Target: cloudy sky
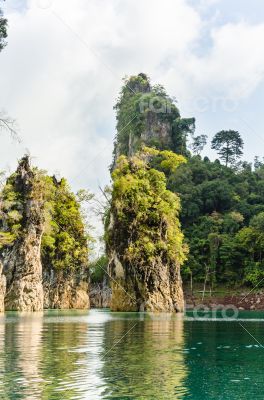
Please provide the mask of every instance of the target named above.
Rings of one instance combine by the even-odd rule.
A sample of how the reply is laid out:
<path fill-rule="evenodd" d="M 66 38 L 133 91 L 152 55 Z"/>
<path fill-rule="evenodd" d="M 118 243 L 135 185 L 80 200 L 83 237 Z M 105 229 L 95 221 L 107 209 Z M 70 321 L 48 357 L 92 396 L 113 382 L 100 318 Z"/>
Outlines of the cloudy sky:
<path fill-rule="evenodd" d="M 183 117 L 196 117 L 197 134 L 207 134 L 210 138 L 220 129 L 234 129 L 241 132 L 245 143 L 245 158 L 251 162 L 255 155 L 264 156 L 263 110 L 264 88 L 264 0 L 145 0 L 6 0 L 2 7 L 9 21 L 9 32 L 8 45 L 0 55 L 0 110 L 6 110 L 18 123 L 22 140 L 21 144 L 15 143 L 3 132 L 0 138 L 0 169 L 14 168 L 18 159 L 28 148 L 35 164 L 50 171 L 67 177 L 75 190 L 82 187 L 97 191 L 98 185 L 105 185 L 109 180 L 108 167 L 110 163 L 115 132 L 115 117 L 113 109 L 124 76 L 144 72 L 150 76 L 153 83 L 162 83 L 170 95 L 176 98 Z M 208 147 L 205 152 L 211 157 L 216 156 Z"/>

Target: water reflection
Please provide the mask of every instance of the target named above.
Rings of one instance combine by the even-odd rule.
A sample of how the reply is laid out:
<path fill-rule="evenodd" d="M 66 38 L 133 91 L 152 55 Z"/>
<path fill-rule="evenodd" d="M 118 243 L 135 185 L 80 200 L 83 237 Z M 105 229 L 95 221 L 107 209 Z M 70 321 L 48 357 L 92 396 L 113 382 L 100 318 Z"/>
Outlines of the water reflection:
<path fill-rule="evenodd" d="M 58 318 L 50 321 L 48 317 L 45 319 L 43 336 L 42 351 L 42 376 L 45 382 L 42 393 L 42 399 L 48 400 L 51 399 L 62 399 L 66 400 L 82 398 L 80 385 L 83 378 L 83 370 L 82 365 L 85 358 L 85 353 L 81 350 L 86 347 L 87 331 L 87 323 L 82 317 L 78 318 L 78 314 L 70 316 L 60 317 L 60 313 L 58 313 Z M 49 315 L 52 319 L 53 314 Z"/>
<path fill-rule="evenodd" d="M 21 373 L 21 377 L 17 378 L 17 381 L 21 387 L 24 395 L 23 398 L 26 400 L 33 400 L 41 398 L 41 384 L 42 380 L 39 368 L 41 352 L 41 338 L 43 322 L 43 313 L 38 313 L 21 315 L 18 324 L 16 324 L 16 328 L 15 336 L 17 337 L 16 346 L 18 350 L 17 368 Z"/>
<path fill-rule="evenodd" d="M 44 318 L 43 313 L 34 313 L 23 315 L 14 313 L 0 320 L 0 366 L 1 370 L 0 399 L 21 399 L 30 400 L 41 399 L 45 400 L 56 399 L 82 399 L 80 385 L 82 378 L 82 372 L 86 377 L 86 370 L 84 371 L 81 364 L 86 355 L 80 351 L 86 346 L 87 330 L 87 323 L 81 319 L 60 317 L 54 318 L 52 315 Z"/>
<path fill-rule="evenodd" d="M 14 393 L 19 393 L 21 399 L 32 400 L 41 398 L 41 380 L 39 368 L 41 348 L 41 337 L 43 318 L 43 313 L 36 313 L 34 314 L 21 314 L 17 319 L 5 317 L 1 317 L 0 325 L 1 339 L 0 338 L 1 354 L 0 360 L 1 369 L 0 394 L 2 399 L 13 399 Z"/>
<path fill-rule="evenodd" d="M 185 383 L 189 390 L 189 398 L 197 400 L 212 399 L 226 399 L 230 400 L 243 399 L 248 399 L 263 400 L 263 394 L 264 377 L 263 370 L 263 346 L 259 343 L 263 342 L 263 320 L 258 322 L 252 320 L 258 313 L 251 312 L 250 318 L 241 325 L 239 321 L 226 322 L 221 320 L 208 322 L 202 321 L 185 321 L 185 339 L 186 343 L 185 358 L 185 362 L 189 368 L 189 372 Z"/>
<path fill-rule="evenodd" d="M 165 320 L 146 314 L 143 320 L 139 314 L 115 314 L 102 311 L 78 312 L 52 312 L 25 314 L 10 313 L 0 318 L 0 398 L 4 400 L 15 399 L 35 400 L 36 399 L 51 400 L 90 399 L 94 400 L 107 399 L 182 399 L 187 392 L 184 382 L 186 381 L 187 369 L 185 365 L 183 349 L 185 341 L 183 330 L 183 320 L 180 316 Z"/>
<path fill-rule="evenodd" d="M 212 399 L 227 399 L 231 400 L 251 398 L 262 400 L 264 380 L 263 369 L 263 338 L 263 314 L 254 316 L 262 318 L 258 323 L 251 319 L 242 323 L 247 330 L 243 329 L 239 322 L 183 320 L 182 316 L 172 316 L 142 315 L 135 313 L 112 313 L 94 310 L 82 312 L 70 311 L 53 311 L 40 314 L 35 313 L 23 315 L 12 313 L 0 317 L 0 399 L 7 400 L 25 399 L 56 400 L 88 399 L 94 400 L 109 399 L 130 400 L 193 399 L 197 400 Z"/>
<path fill-rule="evenodd" d="M 183 318 L 180 316 L 171 318 L 170 320 L 152 316 L 137 320 L 128 318 L 123 314 L 121 319 L 114 320 L 110 323 L 106 324 L 105 331 L 104 360 L 103 372 L 104 378 L 107 383 L 107 387 L 104 393 L 104 399 L 160 399 L 180 399 L 188 392 L 183 383 L 187 374 L 187 370 L 184 361 L 184 355 L 182 351 L 184 345 L 183 326 Z"/>

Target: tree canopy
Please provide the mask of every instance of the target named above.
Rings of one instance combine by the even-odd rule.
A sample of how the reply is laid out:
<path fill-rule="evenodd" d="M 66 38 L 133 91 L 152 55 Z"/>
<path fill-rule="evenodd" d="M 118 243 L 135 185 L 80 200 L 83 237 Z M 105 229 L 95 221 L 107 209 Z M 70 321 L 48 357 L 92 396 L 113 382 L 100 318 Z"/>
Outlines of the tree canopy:
<path fill-rule="evenodd" d="M 232 130 L 222 130 L 215 135 L 211 143 L 211 147 L 218 152 L 220 159 L 224 161 L 226 166 L 229 165 L 234 165 L 237 160 L 243 155 L 243 147 L 244 143 L 239 132 Z"/>
<path fill-rule="evenodd" d="M 4 18 L 2 9 L 0 7 L 0 51 L 2 51 L 6 44 L 7 32 L 7 20 L 8 19 Z"/>
<path fill-rule="evenodd" d="M 191 146 L 193 153 L 196 155 L 200 154 L 207 142 L 207 135 L 203 135 L 205 134 L 193 137 L 193 142 Z"/>

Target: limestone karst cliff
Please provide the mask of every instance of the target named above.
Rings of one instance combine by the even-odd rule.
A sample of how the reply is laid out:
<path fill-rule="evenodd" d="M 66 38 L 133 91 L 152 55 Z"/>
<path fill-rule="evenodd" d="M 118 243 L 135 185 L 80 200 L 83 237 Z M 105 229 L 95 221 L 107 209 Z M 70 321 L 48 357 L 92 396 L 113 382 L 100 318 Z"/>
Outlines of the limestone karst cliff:
<path fill-rule="evenodd" d="M 44 269 L 43 274 L 44 300 L 44 309 L 87 309 L 90 307 L 89 292 L 89 275 L 87 270 L 69 271 L 59 271 L 52 269 Z"/>
<path fill-rule="evenodd" d="M 80 206 L 75 195 L 71 192 L 65 179 L 58 180 L 53 176 L 52 181 L 53 193 L 50 200 L 51 215 L 52 221 L 51 225 L 45 231 L 43 236 L 42 245 L 43 280 L 44 290 L 44 307 L 49 308 L 70 309 L 68 308 L 85 309 L 89 308 L 89 270 L 88 266 L 89 236 L 85 230 L 85 227 L 81 213 Z"/>
<path fill-rule="evenodd" d="M 44 308 L 89 308 L 88 234 L 86 233 L 79 203 L 75 195 L 71 192 L 65 179 L 58 181 L 54 178 L 47 176 L 44 172 L 30 166 L 29 158 L 25 157 L 20 161 L 16 172 L 9 177 L 1 193 L 0 206 L 1 210 L 0 227 L 0 256 L 3 266 L 3 272 L 0 279 L 0 308 L 2 312 L 1 301 L 3 297 L 6 310 L 31 311 L 38 311 Z"/>
<path fill-rule="evenodd" d="M 148 77 L 143 73 L 126 79 L 116 106 L 117 126 L 113 163 L 111 167 L 113 183 L 112 199 L 105 221 L 107 254 L 109 258 L 109 270 L 112 292 L 111 306 L 112 310 L 135 311 L 141 310 L 175 312 L 183 310 L 183 296 L 180 267 L 185 259 L 187 248 L 183 243 L 183 237 L 179 221 L 180 202 L 178 196 L 166 189 L 166 175 L 168 171 L 174 171 L 180 163 L 185 162 L 184 157 L 188 152 L 186 146 L 186 134 L 194 132 L 194 118 L 183 119 L 172 98 L 168 96 L 161 85 L 152 86 Z"/>
<path fill-rule="evenodd" d="M 112 290 L 111 309 L 117 311 L 158 311 L 175 312 L 183 310 L 183 294 L 180 273 L 180 266 L 185 259 L 185 250 L 178 217 L 180 206 L 178 196 L 166 189 L 166 179 L 164 173 L 151 167 L 150 162 L 152 158 L 152 149 L 146 149 L 131 157 L 121 156 L 112 175 L 113 183 L 112 202 L 106 220 L 106 239 Z M 168 152 L 155 152 L 158 157 L 164 157 L 163 161 L 167 161 Z M 175 162 L 183 163 L 183 157 L 175 155 Z"/>
<path fill-rule="evenodd" d="M 43 309 L 42 267 L 40 250 L 41 246 L 41 240 L 44 228 L 44 206 L 45 200 L 42 192 L 40 188 L 40 182 L 30 167 L 28 158 L 24 157 L 19 163 L 17 171 L 10 179 L 7 184 L 13 186 L 13 193 L 17 201 L 20 196 L 19 203 L 20 207 L 19 212 L 20 229 L 11 247 L 6 250 L 3 259 L 4 270 L 3 270 L 6 280 L 5 310 L 32 311 L 38 311 Z M 11 206 L 9 213 L 13 211 Z"/>
<path fill-rule="evenodd" d="M 100 282 L 91 283 L 90 286 L 90 291 L 89 295 L 90 299 L 90 304 L 92 308 L 109 308 L 111 304 L 112 292 L 110 287 L 109 280 L 105 276 L 104 279 Z"/>
<path fill-rule="evenodd" d="M 187 151 L 186 146 L 186 135 L 194 132 L 195 122 L 194 118 L 182 118 L 178 109 L 173 99 L 167 95 L 164 88 L 160 85 L 151 85 L 150 81 L 146 74 L 141 73 L 137 75 L 124 79 L 124 85 L 121 90 L 119 98 L 115 106 L 117 123 L 117 130 L 114 147 L 114 158 L 112 168 L 114 168 L 120 155 L 132 156 L 141 148 L 142 144 L 162 150 L 171 150 L 179 154 L 185 155 Z"/>
<path fill-rule="evenodd" d="M 4 302 L 6 290 L 6 278 L 4 274 L 3 273 L 3 266 L 0 260 L 0 312 L 3 312 L 5 308 L 4 306 Z"/>

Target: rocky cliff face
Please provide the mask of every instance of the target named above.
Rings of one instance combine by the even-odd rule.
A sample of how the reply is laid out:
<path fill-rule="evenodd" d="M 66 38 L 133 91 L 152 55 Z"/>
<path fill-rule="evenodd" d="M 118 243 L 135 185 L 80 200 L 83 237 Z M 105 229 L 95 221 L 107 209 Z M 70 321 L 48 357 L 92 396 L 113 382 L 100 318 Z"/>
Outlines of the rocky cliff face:
<path fill-rule="evenodd" d="M 178 109 L 174 103 L 173 99 L 169 97 L 162 86 L 158 85 L 151 85 L 148 77 L 145 74 L 141 73 L 136 76 L 132 76 L 126 80 L 115 108 L 117 111 L 117 132 L 114 150 L 114 158 L 112 166 L 112 171 L 116 166 L 119 156 L 124 155 L 131 157 L 144 145 L 163 150 L 165 149 L 174 151 L 179 154 L 186 155 L 187 151 L 186 144 L 186 137 L 188 133 L 193 133 L 196 121 L 192 118 L 182 118 Z"/>
<path fill-rule="evenodd" d="M 19 163 L 17 171 L 9 177 L 0 197 L 0 255 L 2 262 L 0 266 L 0 310 L 39 311 L 44 308 L 77 309 L 89 309 L 89 286 L 88 255 L 88 246 L 78 202 L 64 180 L 58 182 L 37 169 L 31 168 L 28 157 L 24 157 Z"/>
<path fill-rule="evenodd" d="M 140 310 L 174 312 L 183 310 L 183 294 L 180 267 L 185 259 L 185 248 L 179 222 L 180 205 L 178 196 L 166 189 L 166 174 L 171 167 L 174 172 L 177 167 L 177 155 L 185 156 L 188 152 L 186 145 L 186 135 L 194 132 L 195 122 L 193 118 L 182 118 L 173 100 L 160 85 L 151 85 L 148 77 L 143 73 L 126 79 L 115 108 L 117 112 L 117 132 L 114 150 L 114 158 L 112 166 L 113 189 L 111 206 L 106 221 L 106 240 L 109 263 L 109 273 L 112 278 L 111 285 L 112 290 L 111 309 L 121 311 L 136 311 Z M 153 164 L 147 164 L 155 153 L 157 157 Z M 148 154 L 143 154 L 148 147 Z"/>
<path fill-rule="evenodd" d="M 87 270 L 80 270 L 72 272 L 70 271 L 57 271 L 53 269 L 49 270 L 44 269 L 43 274 L 44 300 L 44 308 L 57 309 L 87 309 L 90 307 L 89 292 L 89 276 Z"/>
<path fill-rule="evenodd" d="M 6 279 L 4 275 L 2 274 L 3 270 L 3 266 L 0 260 L 0 312 L 3 312 L 5 308 L 4 307 L 4 301 L 6 290 Z"/>
<path fill-rule="evenodd" d="M 91 308 L 109 308 L 111 304 L 112 291 L 105 277 L 103 281 L 103 282 L 98 283 L 94 283 L 90 285 L 90 304 Z"/>
<path fill-rule="evenodd" d="M 180 227 L 178 216 L 180 204 L 178 196 L 166 189 L 166 179 L 164 174 L 150 167 L 151 154 L 147 149 L 131 157 L 122 156 L 119 160 L 116 168 L 112 175 L 113 180 L 112 203 L 106 223 L 106 239 L 112 290 L 111 309 L 115 311 L 150 311 L 177 312 L 183 310 L 183 296 L 180 267 L 185 258 L 185 249 L 183 243 L 183 237 Z M 161 159 L 167 152 L 154 151 Z"/>
<path fill-rule="evenodd" d="M 10 249 L 6 250 L 3 262 L 7 285 L 5 299 L 5 310 L 32 311 L 38 311 L 43 309 L 42 267 L 40 253 L 41 242 L 44 226 L 44 200 L 42 194 L 38 189 L 35 177 L 30 167 L 28 158 L 24 157 L 20 162 L 17 170 L 14 185 L 15 192 L 21 193 L 22 199 L 21 203 L 22 223 L 21 232 Z"/>
<path fill-rule="evenodd" d="M 142 262 L 137 261 L 130 263 L 127 258 L 119 254 L 114 250 L 109 252 L 109 273 L 112 279 L 111 284 L 112 293 L 110 305 L 112 311 L 140 311 L 163 312 L 182 312 L 184 308 L 184 299 L 182 287 L 182 282 L 180 274 L 180 263 L 167 262 L 162 256 L 158 256 L 149 263 L 143 259 Z M 119 247 L 120 250 L 120 246 L 117 242 L 112 248 Z M 116 225 L 113 220 L 113 227 Z"/>

